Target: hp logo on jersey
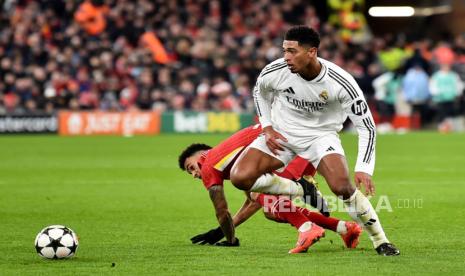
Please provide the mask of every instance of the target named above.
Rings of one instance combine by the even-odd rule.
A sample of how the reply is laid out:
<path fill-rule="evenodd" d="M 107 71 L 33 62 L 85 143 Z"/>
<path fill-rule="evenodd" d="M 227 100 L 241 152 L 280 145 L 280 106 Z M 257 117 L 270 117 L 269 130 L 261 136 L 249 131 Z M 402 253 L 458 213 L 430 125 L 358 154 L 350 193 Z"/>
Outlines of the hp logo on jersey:
<path fill-rule="evenodd" d="M 357 100 L 351 107 L 352 112 L 356 115 L 360 116 L 366 114 L 368 110 L 368 107 L 365 101 L 361 100 Z"/>

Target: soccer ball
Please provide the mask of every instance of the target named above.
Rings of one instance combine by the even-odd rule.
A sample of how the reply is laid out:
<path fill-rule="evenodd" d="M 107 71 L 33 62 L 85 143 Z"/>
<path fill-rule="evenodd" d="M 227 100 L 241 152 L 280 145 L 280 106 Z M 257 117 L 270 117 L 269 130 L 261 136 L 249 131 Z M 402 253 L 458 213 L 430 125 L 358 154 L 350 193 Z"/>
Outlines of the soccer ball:
<path fill-rule="evenodd" d="M 74 231 L 67 227 L 62 225 L 54 225 L 43 228 L 36 237 L 35 242 L 35 246 L 37 253 L 41 256 L 45 258 L 52 259 L 60 259 L 72 257 L 76 252 L 78 245 L 78 240 L 76 235 Z"/>

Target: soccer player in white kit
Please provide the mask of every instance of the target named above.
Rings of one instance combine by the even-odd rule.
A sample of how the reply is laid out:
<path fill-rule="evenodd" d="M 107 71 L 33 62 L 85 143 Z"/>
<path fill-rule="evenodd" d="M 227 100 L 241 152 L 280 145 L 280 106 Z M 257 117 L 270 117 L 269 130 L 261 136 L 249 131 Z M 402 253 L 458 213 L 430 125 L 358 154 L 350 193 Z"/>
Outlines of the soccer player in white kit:
<path fill-rule="evenodd" d="M 269 173 L 286 165 L 297 155 L 309 160 L 324 178 L 333 192 L 343 199 L 351 217 L 364 226 L 378 254 L 387 256 L 400 254 L 398 249 L 387 239 L 375 210 L 367 198 L 360 190 L 362 184 L 367 194 L 373 195 L 375 190 L 372 178 L 374 169 L 376 133 L 374 121 L 362 92 L 352 76 L 340 67 L 326 60 L 316 57 L 320 40 L 317 32 L 305 26 L 296 26 L 287 31 L 283 44 L 284 57 L 269 64 L 262 70 L 254 90 L 256 110 L 263 128 L 263 135 L 259 136 L 239 158 L 230 172 L 231 182 L 239 189 L 266 193 L 270 192 L 283 194 L 306 195 L 305 188 L 293 183 L 287 182 Z M 358 154 L 354 177 L 357 190 L 351 183 L 346 159 L 338 134 L 348 116 L 357 129 L 359 137 Z"/>

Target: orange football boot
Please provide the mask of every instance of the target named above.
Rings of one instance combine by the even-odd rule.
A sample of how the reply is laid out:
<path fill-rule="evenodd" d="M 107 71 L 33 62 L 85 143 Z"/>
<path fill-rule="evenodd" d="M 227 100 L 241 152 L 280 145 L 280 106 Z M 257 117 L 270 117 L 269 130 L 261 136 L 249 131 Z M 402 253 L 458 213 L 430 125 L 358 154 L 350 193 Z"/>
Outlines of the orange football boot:
<path fill-rule="evenodd" d="M 341 238 L 342 238 L 347 248 L 356 248 L 359 242 L 359 238 L 362 232 L 362 228 L 355 222 L 345 222 L 346 230 L 347 228 L 347 233 L 345 234 L 341 234 Z"/>
<path fill-rule="evenodd" d="M 312 226 L 310 230 L 303 232 L 299 232 L 299 235 L 298 240 L 295 247 L 288 252 L 292 254 L 297 253 L 302 253 L 307 252 L 308 248 L 315 243 L 325 236 L 324 229 L 312 222 Z"/>

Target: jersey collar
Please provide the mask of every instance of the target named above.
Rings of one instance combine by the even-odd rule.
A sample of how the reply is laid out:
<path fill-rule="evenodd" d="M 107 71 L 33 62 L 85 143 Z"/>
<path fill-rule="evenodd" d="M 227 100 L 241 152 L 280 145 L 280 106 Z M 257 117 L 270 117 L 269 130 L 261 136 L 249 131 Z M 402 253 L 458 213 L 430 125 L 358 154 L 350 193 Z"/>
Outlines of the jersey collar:
<path fill-rule="evenodd" d="M 206 157 L 210 150 L 206 150 L 208 151 L 203 152 L 197 162 L 199 166 L 200 170 L 201 169 L 203 164 L 205 161 Z"/>
<path fill-rule="evenodd" d="M 321 65 L 321 69 L 319 74 L 318 75 L 318 76 L 311 80 L 306 80 L 300 76 L 301 75 L 297 73 L 298 76 L 307 82 L 315 83 L 319 83 L 323 82 L 326 76 L 328 71 L 327 67 L 324 63 L 319 60 L 319 62 Z"/>

